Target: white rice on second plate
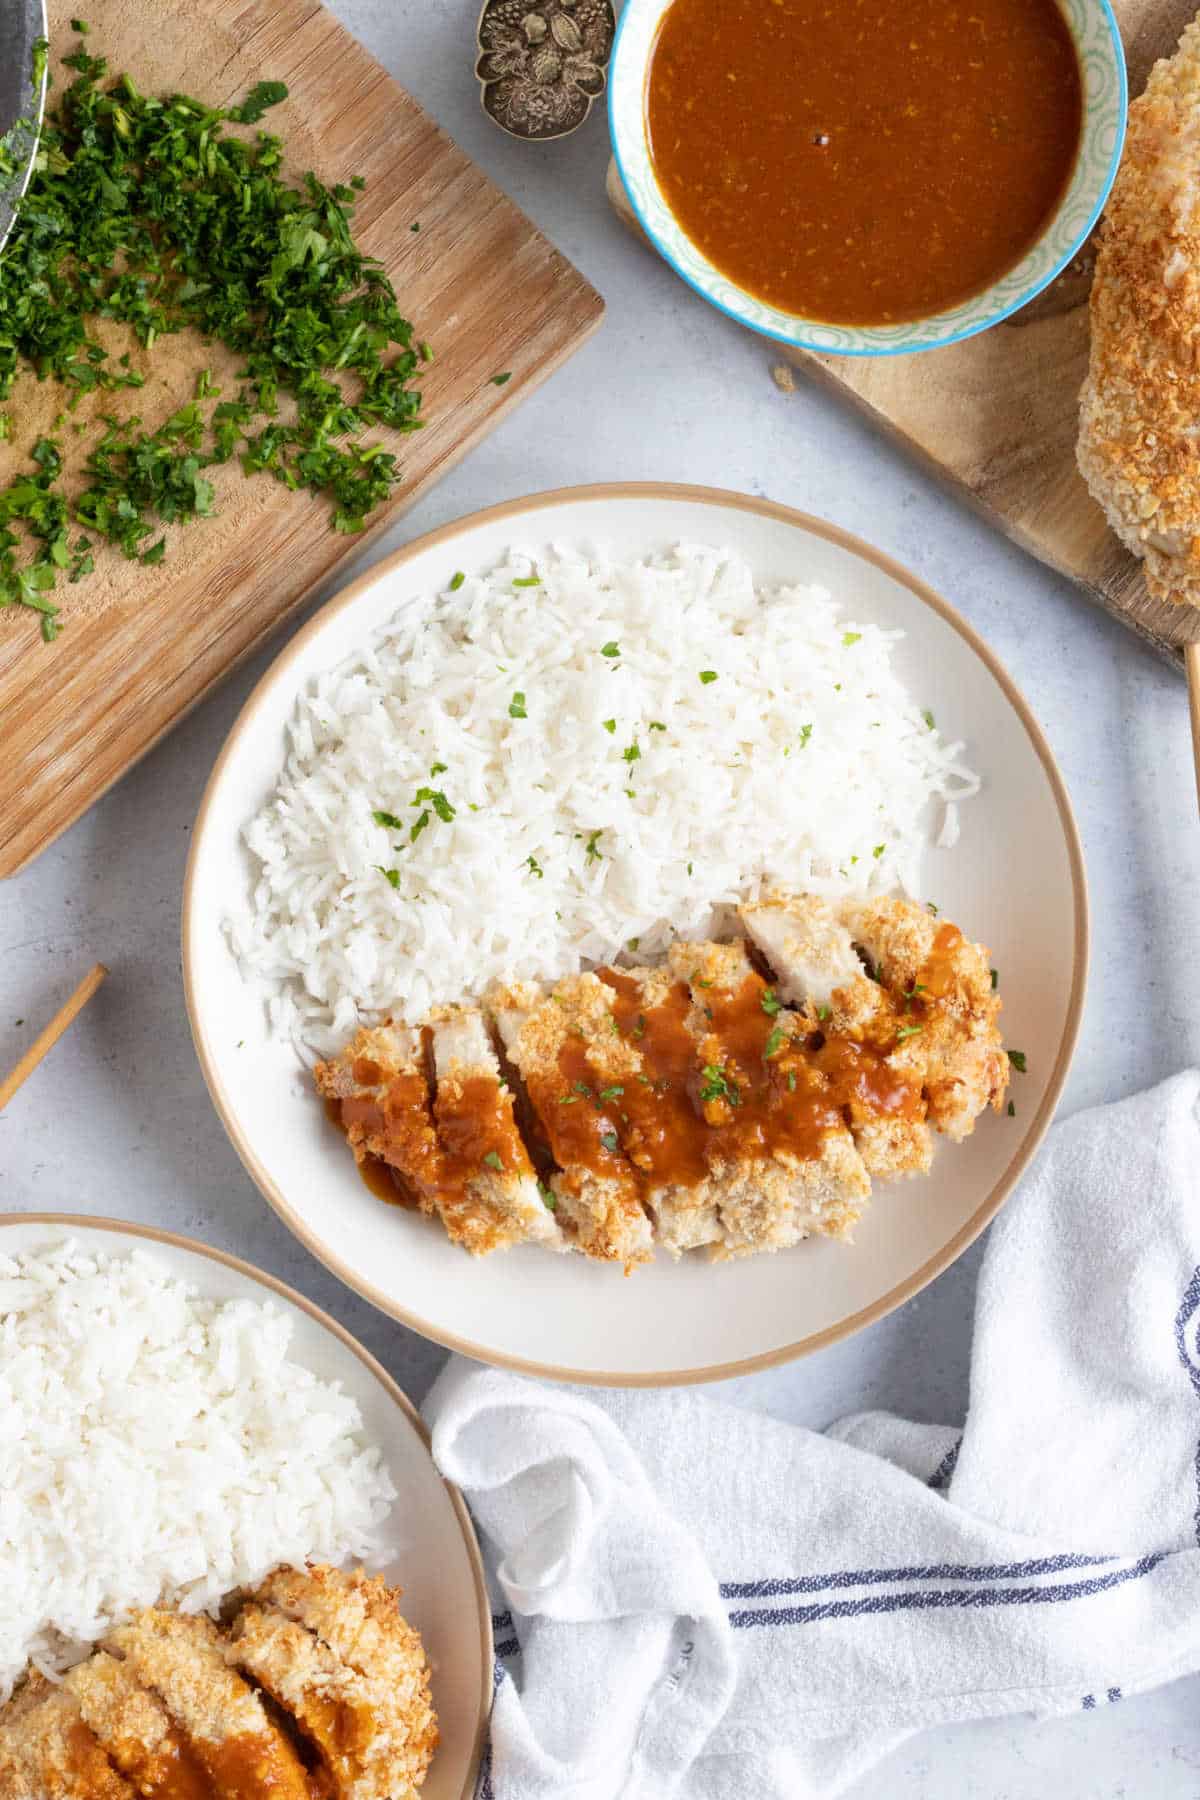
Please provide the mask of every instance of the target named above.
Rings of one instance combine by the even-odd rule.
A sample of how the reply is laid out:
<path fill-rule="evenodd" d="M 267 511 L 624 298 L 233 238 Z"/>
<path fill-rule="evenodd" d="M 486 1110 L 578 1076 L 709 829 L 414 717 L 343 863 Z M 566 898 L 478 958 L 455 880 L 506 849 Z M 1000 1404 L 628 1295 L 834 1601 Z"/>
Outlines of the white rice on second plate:
<path fill-rule="evenodd" d="M 375 642 L 317 681 L 299 700 L 278 788 L 245 832 L 258 871 L 249 905 L 229 926 L 244 971 L 272 984 L 272 1026 L 322 1051 L 338 1048 L 362 1018 L 389 1012 L 416 1019 L 432 1006 L 480 994 L 496 979 L 554 978 L 615 957 L 628 945 L 651 959 L 677 935 L 705 935 L 719 910 L 772 884 L 829 893 L 901 888 L 919 896 L 922 852 L 932 832 L 947 844 L 958 834 L 954 803 L 978 791 L 978 781 L 890 667 L 899 634 L 843 613 L 831 594 L 813 585 L 757 588 L 749 565 L 728 550 L 686 545 L 661 558 L 611 563 L 563 548 L 536 560 L 516 552 L 490 573 L 411 600 Z"/>
<path fill-rule="evenodd" d="M 277 1306 L 245 1300 L 209 1302 L 140 1250 L 125 1256 L 98 1255 L 68 1241 L 39 1251 L 0 1256 L 0 1706 L 30 1658 L 48 1674 L 72 1664 L 110 1627 L 141 1607 L 162 1603 L 188 1611 L 213 1610 L 233 1589 L 255 1585 L 277 1564 L 370 1559 L 396 1493 L 378 1450 L 363 1440 L 358 1405 L 336 1382 L 320 1379 L 291 1356 L 292 1321 Z"/>

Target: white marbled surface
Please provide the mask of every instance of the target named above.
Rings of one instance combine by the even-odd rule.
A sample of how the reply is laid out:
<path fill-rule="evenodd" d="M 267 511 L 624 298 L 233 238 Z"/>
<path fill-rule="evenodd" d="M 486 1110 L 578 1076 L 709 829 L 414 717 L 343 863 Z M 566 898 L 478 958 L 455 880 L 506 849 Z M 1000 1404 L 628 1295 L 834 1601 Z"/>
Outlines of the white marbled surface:
<path fill-rule="evenodd" d="M 534 148 L 508 140 L 481 115 L 472 70 L 473 8 L 440 0 L 337 0 L 335 11 L 590 277 L 608 300 L 607 324 L 594 340 L 374 549 L 372 557 L 483 504 L 562 484 L 629 478 L 687 480 L 769 495 L 861 532 L 947 594 L 985 635 L 1025 690 L 1060 759 L 1081 824 L 1094 904 L 1094 949 L 1087 1012 L 1063 1110 L 1114 1099 L 1200 1060 L 1200 841 L 1182 680 L 1078 593 L 1008 544 L 827 398 L 808 390 L 785 397 L 770 381 L 771 348 L 707 309 L 614 222 L 603 196 L 608 141 L 602 108 L 573 140 Z M 269 656 L 235 677 L 33 867 L 0 889 L 0 1070 L 8 1068 L 95 958 L 111 966 L 111 980 L 40 1073 L 0 1117 L 0 1209 L 63 1208 L 160 1224 L 238 1253 L 297 1286 L 354 1330 L 419 1401 L 443 1353 L 373 1311 L 315 1263 L 268 1210 L 239 1165 L 209 1104 L 189 1040 L 179 975 L 178 914 L 189 830 L 206 777 L 229 725 Z M 914 1740 L 860 1784 L 860 1793 L 1000 1800 L 1117 1800 L 1118 1795 L 1194 1800 L 1200 1793 L 1200 1679 L 1047 1725 L 1021 1719 L 935 1732 Z M 788 1368 L 727 1384 L 724 1394 L 814 1427 L 866 1405 L 953 1423 L 964 1417 L 977 1247 L 914 1302 L 856 1338 Z"/>

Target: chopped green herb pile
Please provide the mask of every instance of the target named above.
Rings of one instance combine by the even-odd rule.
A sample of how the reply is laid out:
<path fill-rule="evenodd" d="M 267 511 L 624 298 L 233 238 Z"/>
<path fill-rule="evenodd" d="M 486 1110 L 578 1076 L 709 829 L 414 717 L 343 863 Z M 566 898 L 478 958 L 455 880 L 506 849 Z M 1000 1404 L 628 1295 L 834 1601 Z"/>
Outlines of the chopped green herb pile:
<path fill-rule="evenodd" d="M 356 248 L 350 229 L 359 182 L 326 188 L 311 172 L 297 185 L 281 175 L 282 142 L 260 131 L 252 143 L 223 131 L 226 121 L 250 126 L 287 96 L 282 82 L 260 81 L 239 106 L 222 110 L 181 94 L 154 99 L 82 46 L 63 61 L 75 76 L 46 120 L 34 173 L 0 268 L 0 402 L 26 367 L 62 386 L 68 412 L 89 392 L 140 389 L 146 378 L 97 340 L 95 320 L 112 320 L 130 327 L 147 352 L 162 338 L 191 329 L 223 344 L 239 358 L 238 388 L 222 397 L 205 374 L 193 400 L 150 429 L 140 417 L 105 415 L 105 432 L 86 454 L 83 492 L 71 503 L 57 485 L 64 461 L 57 444 L 43 437 L 31 450 L 32 468 L 0 491 L 0 606 L 25 605 L 41 613 L 44 637 L 55 636 L 56 607 L 49 597 L 63 571 L 74 581 L 91 571 L 92 536 L 106 538 L 131 559 L 154 563 L 166 553 L 160 525 L 207 515 L 214 509 L 214 487 L 204 471 L 238 457 L 246 474 L 268 471 L 284 486 L 327 495 L 336 532 L 357 533 L 398 479 L 395 455 L 364 435 L 379 425 L 407 432 L 419 426 L 412 333 L 382 266 Z M 92 535 L 69 543 L 73 523 Z"/>

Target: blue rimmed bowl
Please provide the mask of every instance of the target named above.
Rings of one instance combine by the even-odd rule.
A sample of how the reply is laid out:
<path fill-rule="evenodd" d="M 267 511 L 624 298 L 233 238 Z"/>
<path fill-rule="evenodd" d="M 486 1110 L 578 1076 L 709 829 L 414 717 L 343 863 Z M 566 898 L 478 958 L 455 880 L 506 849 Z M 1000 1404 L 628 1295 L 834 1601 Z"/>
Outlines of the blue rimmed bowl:
<path fill-rule="evenodd" d="M 624 187 L 639 223 L 658 251 L 693 288 L 716 307 L 757 332 L 801 349 L 841 355 L 877 356 L 933 349 L 975 335 L 1018 310 L 1053 280 L 1079 250 L 1097 220 L 1115 176 L 1123 144 L 1127 107 L 1127 87 L 1121 35 L 1108 0 L 1057 0 L 1076 46 L 1083 84 L 1083 116 L 1080 146 L 1067 190 L 1041 236 L 1016 265 L 979 294 L 928 317 L 878 327 L 834 324 L 786 312 L 747 292 L 716 267 L 686 235 L 658 185 L 650 154 L 646 122 L 646 85 L 651 54 L 660 22 L 671 0 L 626 0 L 618 29 L 609 78 L 609 120 L 615 160 Z"/>

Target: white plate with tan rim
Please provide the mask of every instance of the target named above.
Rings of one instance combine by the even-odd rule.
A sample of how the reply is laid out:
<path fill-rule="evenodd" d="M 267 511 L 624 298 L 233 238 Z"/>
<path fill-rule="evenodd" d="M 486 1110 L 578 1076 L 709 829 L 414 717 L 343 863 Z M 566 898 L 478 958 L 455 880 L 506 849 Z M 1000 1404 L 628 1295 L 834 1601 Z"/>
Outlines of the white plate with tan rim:
<path fill-rule="evenodd" d="M 365 1439 L 379 1447 L 399 1496 L 381 1530 L 382 1552 L 375 1568 L 402 1591 L 403 1615 L 421 1634 L 430 1664 L 431 1691 L 442 1737 L 422 1792 L 423 1800 L 468 1800 L 474 1789 L 492 1693 L 492 1632 L 482 1564 L 470 1519 L 459 1493 L 442 1480 L 433 1463 L 424 1426 L 410 1402 L 382 1368 L 340 1325 L 291 1289 L 248 1264 L 185 1238 L 113 1220 L 82 1218 L 60 1213 L 28 1213 L 0 1217 L 0 1252 L 11 1255 L 72 1241 L 86 1252 L 120 1256 L 141 1249 L 169 1273 L 216 1302 L 243 1299 L 274 1304 L 289 1314 L 294 1328 L 289 1354 L 324 1380 L 337 1381 L 359 1406 Z"/>
<path fill-rule="evenodd" d="M 1087 970 L 1087 902 L 1081 851 L 1067 796 L 1047 743 L 1022 696 L 980 639 L 946 602 L 890 560 L 843 532 L 777 504 L 720 491 L 678 486 L 625 485 L 558 491 L 490 509 L 417 540 L 335 597 L 289 644 L 249 698 L 214 768 L 195 828 L 184 896 L 183 957 L 188 1008 L 204 1075 L 230 1137 L 259 1189 L 311 1251 L 375 1305 L 427 1336 L 482 1360 L 568 1380 L 645 1385 L 717 1379 L 782 1361 L 860 1329 L 909 1297 L 953 1261 L 996 1213 L 1048 1126 L 1074 1048 Z M 816 581 L 828 585 L 850 613 L 906 632 L 893 660 L 919 706 L 932 708 L 944 737 L 965 739 L 984 791 L 961 809 L 962 838 L 954 851 L 928 850 L 925 889 L 947 915 L 989 946 L 1001 976 L 1006 1041 L 1025 1050 L 1028 1073 L 1014 1076 L 1015 1117 L 988 1115 L 964 1146 L 941 1145 L 929 1177 L 878 1188 L 852 1246 L 814 1239 L 787 1252 L 715 1265 L 694 1254 L 674 1264 L 664 1254 L 625 1280 L 617 1268 L 527 1247 L 477 1260 L 451 1245 L 434 1221 L 379 1202 L 361 1181 L 339 1133 L 329 1124 L 292 1047 L 269 1038 L 263 992 L 240 976 L 222 923 L 247 896 L 252 870 L 240 833 L 271 792 L 284 760 L 286 723 L 305 684 L 366 643 L 409 599 L 443 588 L 450 572 L 486 573 L 515 543 L 533 554 L 553 541 L 627 557 L 663 550 L 682 540 L 730 547 L 746 558 L 760 579 Z"/>

